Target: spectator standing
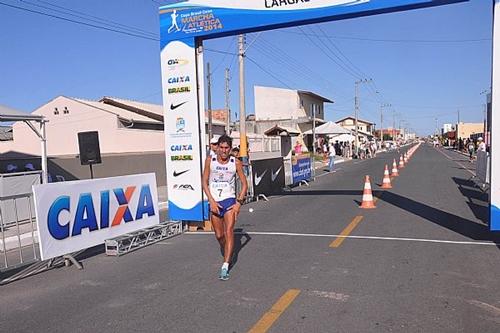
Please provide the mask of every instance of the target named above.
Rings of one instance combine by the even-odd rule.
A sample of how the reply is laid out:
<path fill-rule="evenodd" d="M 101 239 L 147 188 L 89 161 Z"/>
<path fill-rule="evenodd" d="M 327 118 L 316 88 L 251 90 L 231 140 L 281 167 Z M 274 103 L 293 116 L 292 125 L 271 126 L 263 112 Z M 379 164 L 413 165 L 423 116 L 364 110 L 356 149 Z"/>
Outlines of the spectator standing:
<path fill-rule="evenodd" d="M 482 137 L 479 137 L 478 140 L 478 144 L 477 151 L 482 151 L 486 152 L 486 145 Z"/>
<path fill-rule="evenodd" d="M 474 142 L 471 140 L 468 141 L 467 147 L 469 155 L 469 160 L 472 164 L 473 160 L 473 156 L 475 148 Z"/>
<path fill-rule="evenodd" d="M 335 148 L 333 144 L 330 145 L 329 156 L 329 164 L 328 166 L 329 172 L 333 172 L 335 156 L 336 155 Z"/>

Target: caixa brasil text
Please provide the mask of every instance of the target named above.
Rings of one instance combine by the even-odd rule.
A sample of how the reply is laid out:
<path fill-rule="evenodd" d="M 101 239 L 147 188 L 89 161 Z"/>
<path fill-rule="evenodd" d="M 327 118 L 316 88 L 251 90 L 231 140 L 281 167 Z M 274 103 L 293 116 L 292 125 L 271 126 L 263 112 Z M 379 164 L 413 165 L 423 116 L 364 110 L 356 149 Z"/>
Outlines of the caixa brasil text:
<path fill-rule="evenodd" d="M 99 195 L 99 200 L 96 207 L 94 200 L 91 193 L 84 193 L 80 194 L 74 215 L 70 210 L 71 204 L 71 200 L 70 196 L 60 196 L 54 200 L 48 211 L 47 218 L 47 223 L 48 229 L 52 237 L 58 240 L 62 240 L 72 236 L 80 235 L 83 229 L 88 229 L 90 232 L 120 225 L 123 220 L 126 223 L 133 222 L 142 219 L 144 215 L 151 216 L 155 216 L 155 209 L 149 185 L 142 185 L 137 202 L 137 207 L 130 207 L 131 199 L 137 187 L 131 186 L 125 189 L 119 188 L 113 190 L 114 196 L 119 205 L 114 214 L 114 218 L 110 220 L 111 213 L 110 208 L 110 190 L 101 191 Z M 60 216 L 63 211 L 69 212 L 73 222 L 69 221 L 60 221 Z"/>

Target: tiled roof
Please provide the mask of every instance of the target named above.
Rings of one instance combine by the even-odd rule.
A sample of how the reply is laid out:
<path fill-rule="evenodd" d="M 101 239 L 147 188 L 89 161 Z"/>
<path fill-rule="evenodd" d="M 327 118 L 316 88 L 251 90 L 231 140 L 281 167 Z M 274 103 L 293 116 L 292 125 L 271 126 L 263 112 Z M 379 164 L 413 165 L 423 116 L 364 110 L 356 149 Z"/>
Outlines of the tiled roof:
<path fill-rule="evenodd" d="M 112 113 L 123 119 L 128 120 L 139 122 L 156 123 L 162 123 L 162 121 L 155 120 L 149 117 L 140 114 L 135 112 L 129 111 L 125 109 L 111 105 L 105 104 L 101 102 L 97 101 L 93 101 L 77 98 L 72 99 L 81 103 L 98 109 L 103 111 Z"/>

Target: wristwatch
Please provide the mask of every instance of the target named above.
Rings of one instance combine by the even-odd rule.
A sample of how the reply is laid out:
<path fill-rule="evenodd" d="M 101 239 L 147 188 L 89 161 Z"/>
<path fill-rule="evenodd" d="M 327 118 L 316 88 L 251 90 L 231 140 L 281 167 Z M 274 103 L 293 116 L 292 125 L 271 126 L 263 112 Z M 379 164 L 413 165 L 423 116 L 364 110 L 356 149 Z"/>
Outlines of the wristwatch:
<path fill-rule="evenodd" d="M 240 205 L 243 205 L 245 203 L 245 199 L 238 199 L 236 200 L 239 204 L 240 202 Z"/>

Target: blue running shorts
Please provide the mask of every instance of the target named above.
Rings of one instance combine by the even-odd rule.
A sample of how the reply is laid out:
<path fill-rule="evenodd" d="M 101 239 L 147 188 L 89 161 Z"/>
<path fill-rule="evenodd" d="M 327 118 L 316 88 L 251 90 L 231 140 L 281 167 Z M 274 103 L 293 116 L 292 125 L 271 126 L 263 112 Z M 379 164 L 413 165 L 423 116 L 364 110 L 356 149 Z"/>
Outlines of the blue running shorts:
<path fill-rule="evenodd" d="M 217 202 L 220 205 L 218 206 L 222 206 L 222 208 L 219 207 L 219 214 L 212 213 L 216 216 L 220 218 L 224 217 L 225 213 L 226 213 L 231 209 L 229 208 L 236 204 L 236 198 L 230 198 Z"/>

